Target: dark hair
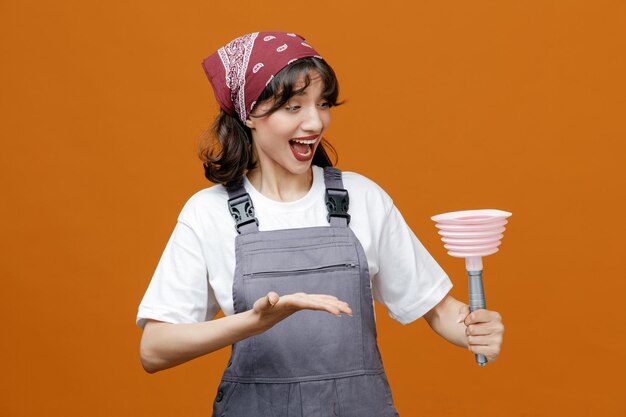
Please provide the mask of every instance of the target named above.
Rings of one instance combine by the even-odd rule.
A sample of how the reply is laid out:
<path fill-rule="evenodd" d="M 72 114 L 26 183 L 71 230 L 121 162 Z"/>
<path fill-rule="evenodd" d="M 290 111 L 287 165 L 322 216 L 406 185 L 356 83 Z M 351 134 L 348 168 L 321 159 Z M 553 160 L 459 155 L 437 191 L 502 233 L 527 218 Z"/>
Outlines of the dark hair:
<path fill-rule="evenodd" d="M 204 132 L 200 139 L 199 156 L 203 163 L 206 178 L 211 182 L 223 184 L 227 186 L 240 185 L 247 170 L 255 168 L 257 164 L 253 157 L 252 140 L 251 130 L 235 115 L 230 115 L 221 109 L 219 114 L 210 129 Z M 337 79 L 333 69 L 323 60 L 311 57 L 296 60 L 278 72 L 262 92 L 257 100 L 257 104 L 269 99 L 273 99 L 274 103 L 270 109 L 263 114 L 249 117 L 263 117 L 271 114 L 287 103 L 290 98 L 301 92 L 309 86 L 311 81 L 311 71 L 315 71 L 320 75 L 324 88 L 321 96 L 333 107 L 344 103 L 337 101 L 339 90 Z M 326 149 L 330 150 L 334 157 L 336 164 L 337 156 L 336 151 L 326 139 L 322 138 L 313 157 L 312 164 L 320 166 L 333 166 Z M 304 76 L 304 86 L 296 90 L 294 85 Z"/>

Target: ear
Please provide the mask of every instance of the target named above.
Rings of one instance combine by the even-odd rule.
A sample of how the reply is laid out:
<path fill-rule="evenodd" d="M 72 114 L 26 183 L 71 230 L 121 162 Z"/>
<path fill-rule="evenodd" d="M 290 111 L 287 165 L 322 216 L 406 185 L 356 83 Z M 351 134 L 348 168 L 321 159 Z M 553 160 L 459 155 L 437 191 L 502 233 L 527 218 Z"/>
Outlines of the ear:
<path fill-rule="evenodd" d="M 254 121 L 249 118 L 247 118 L 245 122 L 245 124 L 248 128 L 253 129 L 254 127 Z"/>

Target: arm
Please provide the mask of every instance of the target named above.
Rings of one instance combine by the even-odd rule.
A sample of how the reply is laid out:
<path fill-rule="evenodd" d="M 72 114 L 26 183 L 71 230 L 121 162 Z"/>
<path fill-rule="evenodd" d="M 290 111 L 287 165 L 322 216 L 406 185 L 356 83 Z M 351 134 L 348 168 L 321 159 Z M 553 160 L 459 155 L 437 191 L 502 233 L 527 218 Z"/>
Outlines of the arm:
<path fill-rule="evenodd" d="M 140 350 L 140 357 L 143 368 L 149 373 L 154 373 L 183 363 L 195 358 L 209 353 L 258 333 L 259 327 L 251 309 L 245 312 L 205 322 L 185 324 L 174 324 L 151 320 L 146 323 L 141 339 Z"/>
<path fill-rule="evenodd" d="M 484 354 L 489 362 L 494 362 L 499 355 L 503 338 L 504 328 L 500 314 L 496 312 L 482 309 L 470 313 L 467 305 L 455 299 L 451 295 L 446 295 L 441 302 L 424 315 L 425 319 L 433 330 L 451 343 L 461 347 L 465 347 L 474 353 Z"/>
<path fill-rule="evenodd" d="M 151 320 L 146 323 L 140 345 L 140 357 L 143 368 L 151 374 L 172 367 L 217 350 L 251 336 L 264 332 L 290 315 L 302 309 L 322 310 L 339 316 L 342 312 L 351 316 L 352 311 L 347 304 L 333 296 L 299 293 L 280 296 L 272 291 L 268 295 L 257 300 L 251 310 L 218 319 L 199 323 L 173 324 Z"/>
<path fill-rule="evenodd" d="M 466 325 L 458 320 L 460 311 L 465 304 L 455 299 L 451 295 L 446 295 L 437 305 L 424 315 L 425 320 L 434 331 L 449 342 L 460 347 L 468 348 L 468 342 L 466 332 Z"/>

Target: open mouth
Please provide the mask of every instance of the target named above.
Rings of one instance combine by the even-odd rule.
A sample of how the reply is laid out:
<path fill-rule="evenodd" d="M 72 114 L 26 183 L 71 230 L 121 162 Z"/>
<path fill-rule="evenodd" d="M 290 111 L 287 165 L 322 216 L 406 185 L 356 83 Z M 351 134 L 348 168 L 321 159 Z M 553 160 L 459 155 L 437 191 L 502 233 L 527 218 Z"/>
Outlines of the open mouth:
<path fill-rule="evenodd" d="M 309 138 L 303 138 L 293 139 L 289 140 L 289 144 L 292 151 L 297 159 L 301 161 L 305 161 L 311 158 L 313 154 L 313 149 L 314 145 L 317 141 L 317 136 L 313 136 Z"/>
<path fill-rule="evenodd" d="M 310 140 L 306 141 L 302 140 L 290 140 L 289 142 L 292 149 L 296 152 L 303 155 L 307 155 L 312 150 L 312 146 L 315 142 L 315 140 Z"/>

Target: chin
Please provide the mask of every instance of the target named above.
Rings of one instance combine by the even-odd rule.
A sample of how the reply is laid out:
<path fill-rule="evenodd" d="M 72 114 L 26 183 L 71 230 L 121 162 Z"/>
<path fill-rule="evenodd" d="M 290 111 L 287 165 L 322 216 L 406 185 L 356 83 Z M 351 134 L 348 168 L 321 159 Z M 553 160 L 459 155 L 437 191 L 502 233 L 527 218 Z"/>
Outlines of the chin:
<path fill-rule="evenodd" d="M 289 172 L 295 175 L 301 175 L 307 173 L 310 169 L 312 164 L 312 160 L 305 162 L 299 162 L 295 164 L 290 165 L 292 166 L 285 167 Z"/>

